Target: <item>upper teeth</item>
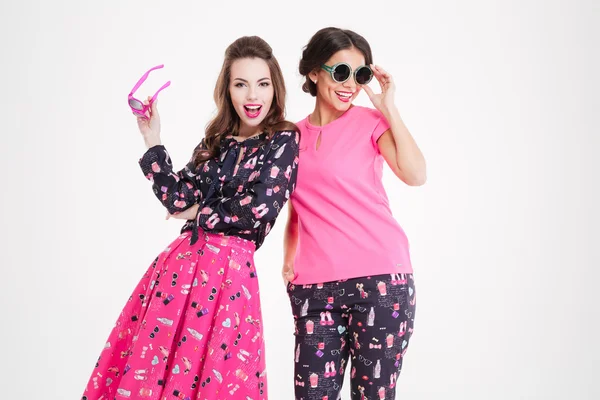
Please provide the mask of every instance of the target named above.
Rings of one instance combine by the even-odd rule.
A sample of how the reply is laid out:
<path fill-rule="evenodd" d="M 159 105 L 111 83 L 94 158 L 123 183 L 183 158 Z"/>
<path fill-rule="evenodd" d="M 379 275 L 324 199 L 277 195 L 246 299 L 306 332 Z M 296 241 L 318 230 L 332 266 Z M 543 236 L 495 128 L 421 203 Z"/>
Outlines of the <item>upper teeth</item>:
<path fill-rule="evenodd" d="M 352 93 L 339 92 L 335 92 L 339 95 L 343 97 L 351 97 L 352 95 Z"/>
<path fill-rule="evenodd" d="M 252 110 L 256 110 L 260 108 L 260 106 L 245 106 L 249 109 Z"/>

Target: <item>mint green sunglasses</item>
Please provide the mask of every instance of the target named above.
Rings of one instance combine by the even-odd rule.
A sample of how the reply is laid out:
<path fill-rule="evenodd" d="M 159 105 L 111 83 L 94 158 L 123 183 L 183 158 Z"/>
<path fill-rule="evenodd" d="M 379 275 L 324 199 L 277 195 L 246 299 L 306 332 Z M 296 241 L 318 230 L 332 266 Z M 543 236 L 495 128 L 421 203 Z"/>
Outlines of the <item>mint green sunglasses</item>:
<path fill-rule="evenodd" d="M 373 73 L 371 69 L 367 65 L 359 66 L 354 72 L 354 74 L 352 74 L 352 69 L 350 65 L 344 62 L 340 62 L 342 63 L 337 63 L 331 67 L 324 64 L 320 65 L 322 69 L 330 73 L 331 76 L 334 81 L 340 83 L 346 82 L 350 77 L 352 75 L 354 75 L 354 79 L 357 84 L 362 85 L 366 85 L 371 81 L 373 77 Z"/>

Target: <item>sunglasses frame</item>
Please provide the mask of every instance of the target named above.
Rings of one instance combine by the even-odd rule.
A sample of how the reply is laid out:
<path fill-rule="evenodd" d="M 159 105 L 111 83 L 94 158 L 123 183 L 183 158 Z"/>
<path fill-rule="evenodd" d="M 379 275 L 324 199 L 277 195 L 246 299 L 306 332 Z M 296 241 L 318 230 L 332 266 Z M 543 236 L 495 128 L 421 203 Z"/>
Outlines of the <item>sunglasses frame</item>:
<path fill-rule="evenodd" d="M 340 62 L 328 67 L 326 64 L 322 64 L 321 67 L 324 70 L 328 72 L 333 80 L 338 83 L 343 83 L 347 81 L 352 75 L 354 78 L 354 80 L 357 85 L 366 85 L 370 83 L 373 78 L 374 74 L 371 68 L 367 65 L 360 65 L 357 69 L 353 71 L 351 66 L 345 62 Z M 347 66 L 350 71 L 349 77 L 342 81 L 336 80 L 334 76 L 334 72 L 336 68 L 341 65 Z M 356 76 L 358 72 L 365 67 L 367 69 L 372 73 L 368 81 L 362 84 L 357 82 Z"/>
<path fill-rule="evenodd" d="M 159 93 L 170 85 L 172 81 L 168 81 L 161 87 L 158 90 L 150 100 L 148 106 L 141 101 L 133 96 L 134 94 L 145 81 L 148 77 L 150 73 L 155 70 L 163 68 L 165 64 L 161 64 L 150 69 L 141 77 L 131 90 L 128 96 L 128 104 L 134 114 L 138 117 L 148 119 L 146 112 L 150 109 L 152 104 L 156 99 Z M 133 105 L 132 102 L 136 102 L 140 104 L 141 109 Z"/>

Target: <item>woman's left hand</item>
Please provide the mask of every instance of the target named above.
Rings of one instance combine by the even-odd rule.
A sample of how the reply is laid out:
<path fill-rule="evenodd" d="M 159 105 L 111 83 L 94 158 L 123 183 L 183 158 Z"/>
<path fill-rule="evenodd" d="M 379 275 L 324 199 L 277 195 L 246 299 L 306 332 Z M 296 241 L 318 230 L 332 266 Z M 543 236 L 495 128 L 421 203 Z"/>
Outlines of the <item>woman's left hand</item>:
<path fill-rule="evenodd" d="M 369 97 L 375 108 L 382 112 L 388 111 L 394 107 L 395 84 L 391 75 L 380 67 L 372 64 L 371 66 L 374 76 L 379 83 L 381 88 L 381 93 L 375 94 L 371 88 L 367 85 L 363 85 L 361 86 L 365 91 Z"/>
<path fill-rule="evenodd" d="M 196 218 L 199 207 L 199 206 L 200 205 L 196 204 L 194 205 L 188 209 L 180 213 L 174 214 L 167 213 L 166 219 L 172 218 L 177 219 L 192 220 Z"/>

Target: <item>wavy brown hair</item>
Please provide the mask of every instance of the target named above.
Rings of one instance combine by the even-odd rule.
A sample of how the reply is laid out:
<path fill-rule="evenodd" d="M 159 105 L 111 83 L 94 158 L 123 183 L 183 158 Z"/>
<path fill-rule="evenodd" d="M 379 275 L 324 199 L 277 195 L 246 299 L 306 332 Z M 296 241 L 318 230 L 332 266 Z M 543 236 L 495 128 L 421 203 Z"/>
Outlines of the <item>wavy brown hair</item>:
<path fill-rule="evenodd" d="M 285 108 L 286 92 L 284 79 L 278 62 L 273 54 L 272 49 L 268 43 L 258 36 L 244 36 L 236 40 L 226 48 L 223 64 L 214 90 L 214 100 L 217 107 L 217 114 L 207 125 L 205 135 L 205 142 L 206 150 L 197 150 L 194 155 L 194 161 L 197 166 L 201 163 L 218 155 L 220 151 L 220 142 L 223 137 L 230 134 L 236 135 L 239 131 L 240 119 L 232 104 L 229 89 L 231 74 L 231 66 L 237 60 L 247 58 L 253 59 L 257 58 L 265 61 L 269 67 L 274 91 L 274 97 L 271 107 L 262 124 L 262 128 L 268 135 L 269 140 L 276 131 L 290 130 L 300 132 L 295 124 L 285 120 Z"/>

